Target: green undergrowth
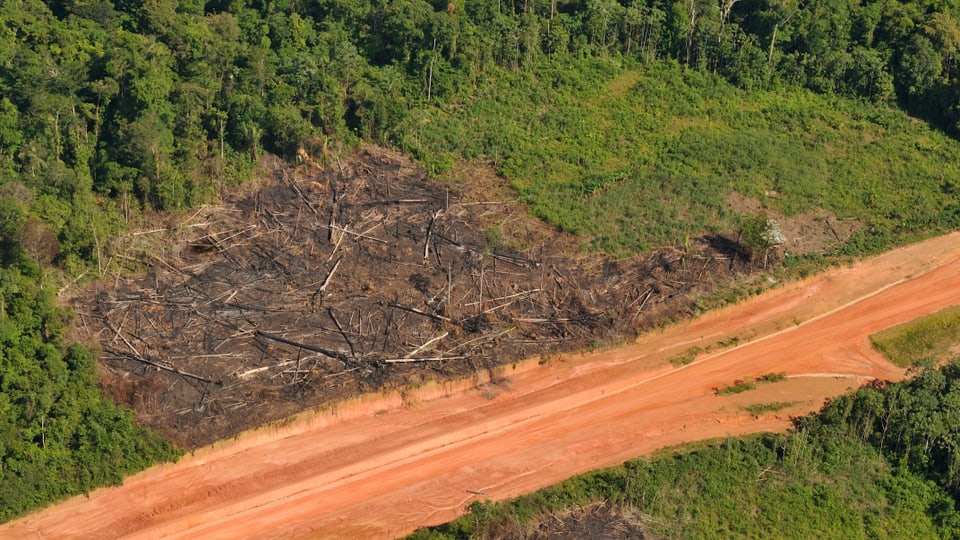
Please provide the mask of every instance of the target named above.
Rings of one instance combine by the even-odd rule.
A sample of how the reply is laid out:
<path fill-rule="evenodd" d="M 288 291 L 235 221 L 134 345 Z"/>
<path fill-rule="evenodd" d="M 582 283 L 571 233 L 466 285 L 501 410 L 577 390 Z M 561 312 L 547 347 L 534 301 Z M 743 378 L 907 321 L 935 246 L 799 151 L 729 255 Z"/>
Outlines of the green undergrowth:
<path fill-rule="evenodd" d="M 715 395 L 720 396 L 737 394 L 756 389 L 756 383 L 748 380 L 739 380 L 730 385 L 725 386 L 715 390 Z"/>
<path fill-rule="evenodd" d="M 720 396 L 738 394 L 747 391 L 756 389 L 758 384 L 779 382 L 787 379 L 786 374 L 782 372 L 776 373 L 768 373 L 755 378 L 746 377 L 736 381 L 730 385 L 724 386 L 715 390 L 715 395 Z"/>
<path fill-rule="evenodd" d="M 700 353 L 704 352 L 704 348 L 697 346 L 692 346 L 681 353 L 670 357 L 668 360 L 674 367 L 678 367 L 692 363 Z"/>
<path fill-rule="evenodd" d="M 704 352 L 708 353 L 719 350 L 735 347 L 750 340 L 753 336 L 751 335 L 743 336 L 738 334 L 720 340 L 712 344 L 706 345 L 706 347 L 696 346 L 692 346 L 677 354 L 668 358 L 668 361 L 675 367 L 679 367 L 690 364 L 695 360 L 697 356 Z"/>
<path fill-rule="evenodd" d="M 773 372 L 762 375 L 756 379 L 757 382 L 762 383 L 767 383 L 780 382 L 786 380 L 787 376 L 784 372 Z"/>
<path fill-rule="evenodd" d="M 744 406 L 743 409 L 749 413 L 758 416 L 770 412 L 777 412 L 795 405 L 799 402 L 793 401 L 789 401 L 785 402 L 779 402 L 757 403 Z"/>
<path fill-rule="evenodd" d="M 924 359 L 930 359 L 941 362 L 955 356 L 960 342 L 960 306 L 954 306 L 930 315 L 883 330 L 872 335 L 870 339 L 876 349 L 880 351 L 892 362 L 901 367 L 908 367 Z"/>
<path fill-rule="evenodd" d="M 452 163 L 454 159 L 490 159 L 533 213 L 563 230 L 583 236 L 586 245 L 616 253 L 630 253 L 682 241 L 685 236 L 732 230 L 738 217 L 728 206 L 727 197 L 733 191 L 758 199 L 771 209 L 790 215 L 820 207 L 863 222 L 866 228 L 850 240 L 850 253 L 874 252 L 925 232 L 944 230 L 960 224 L 960 208 L 950 180 L 960 174 L 960 144 L 891 107 L 792 88 L 751 91 L 740 89 L 709 73 L 687 70 L 669 61 L 640 66 L 616 57 L 544 61 L 525 73 L 499 72 L 447 107 L 414 110 L 402 144 L 427 164 Z M 773 190 L 780 198 L 764 197 Z"/>
<path fill-rule="evenodd" d="M 939 370 L 926 367 L 908 381 L 884 388 L 866 387 L 832 401 L 822 412 L 795 420 L 793 429 L 785 434 L 765 434 L 694 443 L 574 477 L 534 493 L 504 502 L 476 501 L 469 506 L 469 513 L 450 523 L 416 532 L 408 538 L 425 539 L 524 537 L 554 513 L 602 501 L 640 516 L 652 537 L 675 538 L 957 538 L 960 534 L 960 514 L 956 509 L 956 496 L 960 488 L 960 451 L 955 428 L 960 409 L 960 366 L 954 362 Z M 756 410 L 756 414 L 792 405 L 778 402 Z M 941 418 L 944 422 L 919 422 L 923 418 Z"/>
<path fill-rule="evenodd" d="M 158 462 L 176 459 L 181 452 L 155 433 L 136 424 L 130 411 L 116 405 L 101 394 L 95 357 L 86 347 L 66 342 L 64 336 L 70 315 L 57 306 L 49 278 L 16 247 L 0 241 L 0 345 L 0 522 L 74 495 L 86 493 L 98 487 L 120 483 L 124 477 Z"/>

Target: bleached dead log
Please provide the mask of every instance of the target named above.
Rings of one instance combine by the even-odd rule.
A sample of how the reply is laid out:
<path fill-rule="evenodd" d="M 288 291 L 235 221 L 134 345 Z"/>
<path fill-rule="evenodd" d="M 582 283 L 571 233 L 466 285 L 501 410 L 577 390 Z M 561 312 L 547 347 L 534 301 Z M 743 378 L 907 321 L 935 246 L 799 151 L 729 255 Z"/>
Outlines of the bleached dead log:
<path fill-rule="evenodd" d="M 385 363 L 407 363 L 430 362 L 437 362 L 449 360 L 454 360 L 466 358 L 466 356 L 441 356 L 439 357 L 413 358 L 405 358 L 387 359 L 381 360 Z"/>
<path fill-rule="evenodd" d="M 389 244 L 389 242 L 385 240 L 367 235 L 363 233 L 354 232 L 345 228 L 340 227 L 334 224 L 332 224 L 327 228 L 331 231 L 339 231 L 342 233 L 348 234 L 357 237 L 367 239 L 385 244 Z M 332 238 L 332 232 L 331 233 Z"/>
<path fill-rule="evenodd" d="M 433 319 L 448 322 L 452 321 L 449 318 L 435 314 L 426 312 L 412 307 L 403 305 L 393 302 L 389 302 L 387 305 L 390 307 L 413 313 Z"/>
<path fill-rule="evenodd" d="M 324 292 L 327 287 L 330 283 L 332 279 L 334 274 L 340 265 L 344 257 L 340 257 L 336 262 L 328 274 L 326 278 L 318 290 L 318 294 Z"/>
<path fill-rule="evenodd" d="M 460 343 L 455 346 L 446 352 L 453 352 L 466 346 L 480 341 L 487 341 L 499 338 L 500 337 L 515 330 L 515 327 L 510 327 L 492 336 L 488 335 L 484 335 L 470 340 L 465 342 Z M 447 358 L 453 358 L 452 356 Z"/>
<path fill-rule="evenodd" d="M 429 340 L 407 355 L 408 357 L 412 357 L 434 343 L 448 336 L 450 332 L 445 332 L 441 335 L 436 337 Z"/>
<path fill-rule="evenodd" d="M 532 290 L 523 291 L 513 294 L 496 298 L 488 300 L 492 302 L 504 300 L 530 294 L 541 292 L 541 288 L 531 289 Z M 477 302 L 464 303 L 465 306 L 470 306 L 477 305 Z"/>

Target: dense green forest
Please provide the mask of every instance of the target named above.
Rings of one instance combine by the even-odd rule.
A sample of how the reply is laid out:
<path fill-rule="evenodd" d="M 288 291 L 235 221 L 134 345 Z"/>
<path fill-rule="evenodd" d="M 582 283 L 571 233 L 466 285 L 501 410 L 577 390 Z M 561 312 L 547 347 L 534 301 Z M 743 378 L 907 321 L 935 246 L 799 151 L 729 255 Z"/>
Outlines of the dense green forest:
<path fill-rule="evenodd" d="M 530 184 L 573 175 L 576 189 L 590 193 L 625 174 L 643 174 L 650 161 L 661 163 L 649 185 L 657 187 L 671 180 L 686 185 L 684 162 L 707 183 L 706 166 L 729 176 L 744 161 L 762 162 L 770 151 L 804 144 L 783 132 L 819 132 L 822 123 L 839 130 L 844 118 L 820 112 L 836 106 L 884 130 L 903 131 L 904 119 L 873 103 L 896 105 L 950 133 L 957 132 L 959 6 L 946 2 L 844 2 L 836 0 L 678 0 L 498 1 L 350 0 L 234 2 L 46 1 L 5 2 L 0 9 L 0 163 L 5 198 L 14 199 L 44 221 L 26 232 L 41 236 L 46 226 L 59 241 L 33 254 L 72 270 L 96 257 L 102 241 L 141 208 L 183 208 L 215 196 L 223 186 L 244 179 L 261 151 L 293 158 L 300 146 L 321 158 L 363 140 L 403 147 L 441 171 L 457 156 L 493 159 L 544 216 L 579 232 L 591 215 L 553 216 L 560 194 L 532 192 Z M 646 155 L 618 156 L 626 162 L 613 167 L 591 139 L 614 143 L 609 153 L 622 149 L 630 133 L 603 134 L 603 129 L 647 106 L 654 109 L 641 133 L 664 129 L 663 117 L 718 116 L 724 130 L 705 124 L 667 140 L 650 142 Z M 657 66 L 614 115 L 578 117 L 549 106 L 559 100 L 582 105 L 620 72 L 638 65 Z M 916 158 L 955 167 L 955 155 L 936 155 L 944 142 L 919 136 Z M 506 108 L 524 121 L 504 132 L 481 128 L 482 138 L 461 136 L 478 124 L 503 120 Z M 454 115 L 466 108 L 472 123 L 430 133 L 438 115 Z M 957 189 L 950 169 L 929 171 L 940 191 L 955 196 Z M 775 140 L 752 155 L 741 155 L 766 137 L 764 122 L 789 125 L 774 130 Z M 800 90 L 861 100 L 820 102 Z M 755 111 L 729 110 L 730 106 L 759 101 Z M 648 239 L 625 239 L 626 248 L 644 246 Z M 847 204 L 864 206 L 867 193 Z M 547 136 L 546 151 L 531 151 Z M 816 177 L 823 161 L 807 166 Z M 535 116 L 538 107 L 547 107 L 552 114 Z M 714 225 L 713 208 L 702 217 Z M 583 156 L 567 156 L 583 145 Z M 728 89 L 710 76 L 733 83 Z"/>
<path fill-rule="evenodd" d="M 179 454 L 169 443 L 135 424 L 131 413 L 118 407 L 103 396 L 97 383 L 95 361 L 90 351 L 64 342 L 64 330 L 69 315 L 56 305 L 51 282 L 19 246 L 6 239 L 0 241 L 0 419 L 0 522 L 66 496 L 86 492 L 103 485 L 119 483 L 124 476 L 143 469 L 156 461 L 174 459 Z M 7 236 L 17 223 L 9 208 L 4 208 L 3 233 Z"/>
<path fill-rule="evenodd" d="M 960 364 L 955 362 L 941 369 L 923 368 L 914 379 L 883 388 L 867 387 L 833 401 L 820 413 L 797 419 L 792 432 L 729 439 L 653 457 L 628 461 L 623 465 L 578 476 L 538 492 L 502 503 L 473 503 L 470 513 L 449 524 L 411 534 L 414 539 L 525 537 L 547 513 L 604 500 L 643 517 L 636 521 L 656 538 L 960 538 L 960 517 L 955 500 L 960 491 Z"/>
<path fill-rule="evenodd" d="M 581 235 L 596 248 L 625 254 L 736 225 L 723 197 L 734 189 L 752 197 L 771 189 L 782 193 L 778 209 L 789 214 L 820 206 L 866 224 L 848 249 L 861 253 L 960 224 L 958 190 L 960 98 L 960 4 L 939 1 L 713 0 L 328 0 L 304 1 L 14 0 L 0 3 L 0 247 L 3 263 L 0 291 L 0 519 L 107 481 L 175 453 L 99 396 L 93 353 L 67 343 L 62 332 L 68 316 L 56 307 L 54 292 L 62 281 L 105 266 L 108 240 L 148 211 L 173 211 L 214 199 L 228 186 L 245 181 L 266 151 L 295 161 L 301 150 L 323 162 L 368 141 L 407 150 L 440 176 L 462 158 L 492 162 L 533 212 L 560 228 Z"/>

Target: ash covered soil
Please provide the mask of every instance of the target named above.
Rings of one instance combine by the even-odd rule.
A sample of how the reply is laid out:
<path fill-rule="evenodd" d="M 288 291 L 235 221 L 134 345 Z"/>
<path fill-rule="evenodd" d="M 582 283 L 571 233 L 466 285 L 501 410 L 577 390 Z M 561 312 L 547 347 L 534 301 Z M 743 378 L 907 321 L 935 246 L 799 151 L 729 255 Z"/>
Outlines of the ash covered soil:
<path fill-rule="evenodd" d="M 349 160 L 326 167 L 304 166 L 295 169 L 273 160 L 258 183 L 226 196 L 220 205 L 208 205 L 153 228 L 128 234 L 113 245 L 114 259 L 140 271 L 115 275 L 95 283 L 74 298 L 79 338 L 99 346 L 105 392 L 135 409 L 138 419 L 190 450 L 272 421 L 363 393 L 480 373 L 495 375 L 496 366 L 539 355 L 546 360 L 559 353 L 628 339 L 661 320 L 689 315 L 695 297 L 720 282 L 757 269 L 732 239 L 718 236 L 693 239 L 685 249 L 663 248 L 637 258 L 615 260 L 603 254 L 582 252 L 577 241 L 528 216 L 511 198 L 502 180 L 483 167 L 465 165 L 450 183 L 438 183 L 403 155 L 369 146 Z"/>

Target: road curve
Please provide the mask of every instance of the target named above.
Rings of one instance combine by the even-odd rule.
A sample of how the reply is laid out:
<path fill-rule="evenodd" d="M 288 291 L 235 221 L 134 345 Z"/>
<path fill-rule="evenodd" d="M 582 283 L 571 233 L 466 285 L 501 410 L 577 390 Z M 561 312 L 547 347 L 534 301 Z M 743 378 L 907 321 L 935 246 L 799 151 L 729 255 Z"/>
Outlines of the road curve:
<path fill-rule="evenodd" d="M 471 500 L 500 499 L 531 491 L 586 470 L 618 463 L 668 445 L 706 438 L 788 428 L 788 416 L 820 408 L 824 399 L 876 378 L 896 380 L 904 374 L 873 351 L 866 336 L 876 331 L 960 303 L 960 233 L 952 233 L 774 290 L 747 301 L 644 336 L 625 347 L 555 360 L 543 366 L 532 360 L 475 381 L 432 385 L 387 396 L 367 397 L 202 449 L 174 464 L 159 466 L 128 479 L 123 486 L 98 490 L 0 527 L 0 538 L 390 538 L 456 517 Z M 742 377 L 784 371 L 789 379 L 734 396 L 717 397 L 712 390 Z M 796 405 L 775 415 L 752 416 L 743 411 L 744 404 L 792 400 Z M 712 350 L 688 365 L 675 369 L 666 359 L 695 345 Z M 716 347 L 722 341 L 736 347 Z"/>

